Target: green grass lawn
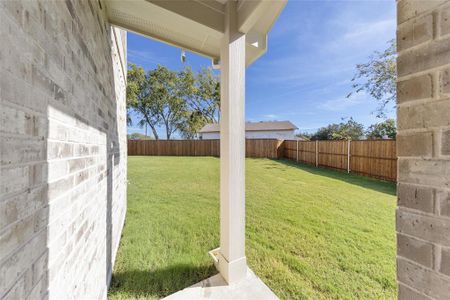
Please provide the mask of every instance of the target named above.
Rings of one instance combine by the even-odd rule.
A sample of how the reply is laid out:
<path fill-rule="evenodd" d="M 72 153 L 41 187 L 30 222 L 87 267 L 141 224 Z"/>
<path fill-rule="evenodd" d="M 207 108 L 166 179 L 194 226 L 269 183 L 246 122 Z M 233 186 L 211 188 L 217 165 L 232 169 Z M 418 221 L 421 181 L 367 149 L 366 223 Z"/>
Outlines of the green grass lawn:
<path fill-rule="evenodd" d="M 396 297 L 395 265 L 395 184 L 323 169 L 319 169 L 282 160 L 246 159 L 246 252 L 249 265 L 262 280 L 282 299 L 390 299 Z M 115 266 L 109 295 L 110 299 L 143 298 L 161 298 L 217 273 L 207 252 L 219 246 L 219 159 L 210 157 L 128 157 L 128 208 L 125 226 Z"/>

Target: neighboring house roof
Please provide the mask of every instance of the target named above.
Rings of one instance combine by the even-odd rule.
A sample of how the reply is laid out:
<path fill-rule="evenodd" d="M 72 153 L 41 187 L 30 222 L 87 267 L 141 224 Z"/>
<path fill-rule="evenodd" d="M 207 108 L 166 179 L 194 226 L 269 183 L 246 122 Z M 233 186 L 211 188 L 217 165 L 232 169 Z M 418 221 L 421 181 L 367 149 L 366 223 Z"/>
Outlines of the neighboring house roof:
<path fill-rule="evenodd" d="M 262 122 L 246 122 L 245 127 L 245 131 L 269 131 L 290 130 L 294 130 L 298 129 L 294 124 L 289 121 L 269 121 L 265 122 L 261 121 Z M 210 124 L 206 124 L 198 133 L 205 133 L 218 132 L 220 131 L 220 127 L 218 123 L 214 123 Z"/>

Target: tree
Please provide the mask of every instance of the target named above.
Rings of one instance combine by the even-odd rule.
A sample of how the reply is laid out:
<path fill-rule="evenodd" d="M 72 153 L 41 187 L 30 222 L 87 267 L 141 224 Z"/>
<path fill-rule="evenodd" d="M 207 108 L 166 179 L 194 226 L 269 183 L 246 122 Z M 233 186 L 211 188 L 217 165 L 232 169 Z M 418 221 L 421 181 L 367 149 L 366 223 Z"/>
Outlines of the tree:
<path fill-rule="evenodd" d="M 127 118 L 127 125 L 132 125 L 131 111 L 137 103 L 139 97 L 141 97 L 140 91 L 144 85 L 145 79 L 145 73 L 143 69 L 138 67 L 134 64 L 130 64 L 129 69 L 127 75 L 126 100 Z"/>
<path fill-rule="evenodd" d="M 126 105 L 126 117 L 127 125 L 130 126 L 133 124 L 132 120 L 131 115 L 132 104 L 128 101 L 128 97 L 127 96 Z"/>
<path fill-rule="evenodd" d="M 207 122 L 206 122 L 204 117 L 200 112 L 196 111 L 189 111 L 186 115 L 184 122 L 181 123 L 178 128 L 180 132 L 182 137 L 185 139 L 194 139 L 197 135 L 197 134 L 200 130 Z"/>
<path fill-rule="evenodd" d="M 159 138 L 156 128 L 161 120 L 158 111 L 158 107 L 152 96 L 151 98 L 152 91 L 151 91 L 149 74 L 146 74 L 143 68 L 131 63 L 127 75 L 127 105 L 137 112 L 141 118 L 138 123 L 141 127 L 148 124 L 151 129 L 156 140 L 160 139 Z M 126 117 L 129 118 L 129 113 Z"/>
<path fill-rule="evenodd" d="M 338 124 L 331 124 L 326 127 L 320 128 L 317 132 L 312 135 L 311 140 L 356 140 L 361 139 L 364 135 L 364 126 L 361 124 L 353 120 L 353 118 L 349 118 L 347 122 L 342 122 Z"/>
<path fill-rule="evenodd" d="M 158 64 L 157 68 L 146 73 L 142 68 L 132 64 L 128 71 L 127 104 L 127 118 L 131 121 L 129 114 L 130 110 L 135 111 L 141 118 L 139 122 L 140 127 L 148 123 L 156 139 L 158 139 L 157 126 L 163 126 L 166 132 L 166 138 L 170 139 L 175 131 L 179 131 L 184 138 L 194 138 L 199 130 L 207 123 L 218 122 L 220 113 L 220 89 L 219 80 L 210 67 L 203 69 L 195 75 L 189 67 L 179 72 L 172 71 L 165 67 Z"/>
<path fill-rule="evenodd" d="M 218 76 L 213 73 L 212 68 L 202 68 L 200 72 L 197 74 L 196 81 L 196 85 L 195 102 L 201 104 L 196 106 L 201 109 L 203 115 L 208 122 L 219 122 L 220 116 L 220 85 Z"/>
<path fill-rule="evenodd" d="M 366 63 L 356 65 L 357 72 L 352 79 L 353 85 L 352 84 L 353 91 L 348 94 L 347 98 L 351 97 L 354 94 L 361 92 L 365 92 L 372 96 L 379 104 L 376 112 L 378 117 L 386 117 L 386 106 L 390 103 L 395 103 L 396 97 L 396 81 L 397 77 L 396 70 L 396 45 L 395 40 L 391 40 L 387 49 L 382 52 L 376 51 L 369 57 L 369 61 Z"/>
<path fill-rule="evenodd" d="M 172 71 L 165 67 L 158 65 L 156 69 L 149 72 L 150 88 L 151 91 L 149 95 L 156 108 L 161 124 L 165 127 L 166 133 L 166 138 L 169 140 L 174 132 L 179 129 L 185 118 L 186 114 L 186 102 L 180 97 L 183 92 L 179 90 L 179 79 L 176 72 Z"/>
<path fill-rule="evenodd" d="M 217 123 L 220 118 L 220 85 L 218 76 L 214 74 L 213 70 L 210 68 L 203 68 L 196 76 L 190 68 L 186 68 L 178 74 L 181 95 L 186 102 L 187 109 L 184 122 L 180 124 L 179 129 L 184 138 L 194 138 L 199 130 L 207 123 Z"/>
<path fill-rule="evenodd" d="M 342 122 L 338 124 L 337 129 L 336 131 L 332 132 L 331 136 L 333 140 L 356 140 L 361 139 L 364 135 L 364 126 L 361 124 L 353 120 L 353 118 L 350 118 L 346 123 Z"/>
<path fill-rule="evenodd" d="M 332 131 L 333 133 L 336 129 L 337 124 L 332 124 L 325 127 L 319 128 L 316 132 L 312 134 L 311 139 L 312 140 L 331 140 L 332 138 Z"/>
<path fill-rule="evenodd" d="M 132 140 L 152 140 L 152 137 L 144 135 L 145 134 L 137 133 L 127 134 L 127 139 Z"/>
<path fill-rule="evenodd" d="M 387 137 L 391 139 L 395 139 L 396 137 L 396 124 L 394 119 L 388 119 L 383 122 L 373 124 L 367 129 L 366 134 L 367 138 L 372 139 L 382 139 Z"/>
<path fill-rule="evenodd" d="M 306 132 L 300 132 L 295 135 L 298 139 L 299 139 L 307 141 L 311 140 L 311 139 L 313 135 L 313 134 Z"/>

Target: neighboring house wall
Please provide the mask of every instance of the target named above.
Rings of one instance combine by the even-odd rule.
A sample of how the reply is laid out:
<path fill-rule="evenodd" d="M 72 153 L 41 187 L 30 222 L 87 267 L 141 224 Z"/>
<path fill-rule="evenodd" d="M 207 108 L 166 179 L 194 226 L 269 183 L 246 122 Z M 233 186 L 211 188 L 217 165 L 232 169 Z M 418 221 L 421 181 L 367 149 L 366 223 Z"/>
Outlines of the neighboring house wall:
<path fill-rule="evenodd" d="M 125 105 L 126 35 L 122 30 L 112 29 L 105 20 L 105 7 L 100 7 L 102 1 L 0 1 L 0 114 L 1 185 L 0 208 L 0 299 L 37 299 L 47 297 L 54 299 L 87 299 L 106 298 L 109 275 L 118 245 L 126 210 L 126 120 Z"/>
<path fill-rule="evenodd" d="M 295 139 L 295 135 L 293 130 L 285 130 L 281 131 L 247 131 L 246 134 L 246 138 L 251 139 L 273 139 L 286 140 Z"/>
<path fill-rule="evenodd" d="M 421 1 L 403 0 L 398 2 L 398 44 L 399 56 L 397 61 L 398 79 L 398 133 L 397 138 L 398 170 L 397 250 L 397 273 L 400 299 L 449 299 L 450 295 L 450 1 Z"/>
<path fill-rule="evenodd" d="M 246 131 L 246 138 L 251 139 L 269 139 L 290 140 L 295 139 L 295 134 L 294 130 L 286 130 L 280 131 L 282 130 L 278 131 Z M 201 133 L 202 139 L 219 139 L 221 135 L 217 132 L 212 132 L 210 133 Z"/>
<path fill-rule="evenodd" d="M 216 132 L 211 132 L 213 133 L 201 133 L 200 135 L 201 139 L 207 140 L 212 139 L 220 139 L 220 133 Z"/>

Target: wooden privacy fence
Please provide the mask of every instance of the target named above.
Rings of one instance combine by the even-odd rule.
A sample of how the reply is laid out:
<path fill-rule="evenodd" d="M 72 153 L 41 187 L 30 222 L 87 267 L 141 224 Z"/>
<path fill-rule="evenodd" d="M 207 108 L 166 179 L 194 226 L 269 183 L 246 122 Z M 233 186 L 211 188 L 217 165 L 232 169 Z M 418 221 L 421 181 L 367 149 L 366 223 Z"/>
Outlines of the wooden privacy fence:
<path fill-rule="evenodd" d="M 283 158 L 314 165 L 318 167 L 326 167 L 396 182 L 397 169 L 396 146 L 396 140 L 372 140 L 350 141 L 305 141 L 287 140 L 283 141 L 271 139 L 246 139 L 246 157 L 279 159 Z M 220 156 L 220 140 L 128 140 L 128 155 L 178 156 Z"/>
<path fill-rule="evenodd" d="M 304 141 L 286 140 L 284 143 L 284 157 L 293 160 L 314 165 L 342 170 L 366 176 L 374 177 L 391 181 L 396 181 L 397 175 L 396 140 L 371 140 L 349 141 Z"/>
<path fill-rule="evenodd" d="M 220 140 L 216 139 L 217 140 L 128 140 L 128 155 L 142 155 L 165 156 L 220 156 Z M 283 153 L 281 145 L 282 145 L 283 141 L 271 139 L 246 139 L 246 157 L 263 158 L 270 158 L 277 159 L 282 157 Z"/>

